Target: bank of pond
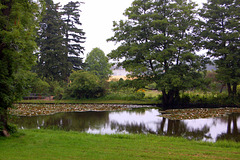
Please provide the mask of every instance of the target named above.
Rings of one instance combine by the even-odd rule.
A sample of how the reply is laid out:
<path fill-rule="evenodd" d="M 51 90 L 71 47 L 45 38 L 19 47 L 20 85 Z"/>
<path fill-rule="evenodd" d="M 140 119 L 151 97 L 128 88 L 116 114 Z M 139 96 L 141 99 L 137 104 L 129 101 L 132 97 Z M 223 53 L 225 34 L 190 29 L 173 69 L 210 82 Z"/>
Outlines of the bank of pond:
<path fill-rule="evenodd" d="M 76 131 L 97 134 L 152 134 L 164 136 L 172 136 L 183 137 L 187 139 L 215 142 L 219 140 L 232 140 L 240 143 L 240 108 L 219 108 L 211 109 L 207 108 L 191 109 L 176 109 L 163 111 L 162 109 L 152 105 L 131 105 L 109 104 L 15 104 L 15 108 L 9 111 L 12 115 L 11 122 L 17 125 L 19 129 L 49 129 L 71 131 Z"/>

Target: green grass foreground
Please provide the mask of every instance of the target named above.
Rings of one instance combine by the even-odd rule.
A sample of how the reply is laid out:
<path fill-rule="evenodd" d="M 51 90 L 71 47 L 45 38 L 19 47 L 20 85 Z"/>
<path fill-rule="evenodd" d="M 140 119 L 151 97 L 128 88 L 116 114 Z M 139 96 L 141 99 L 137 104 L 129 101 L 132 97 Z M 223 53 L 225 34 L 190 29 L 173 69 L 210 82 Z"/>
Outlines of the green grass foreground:
<path fill-rule="evenodd" d="M 184 159 L 236 159 L 236 160 L 240 159 L 240 143 L 223 141 L 215 143 L 210 143 L 193 141 L 189 141 L 182 138 L 165 137 L 152 135 L 143 135 L 139 134 L 129 135 L 97 135 L 74 132 L 70 132 L 49 130 L 21 130 L 17 135 L 6 138 L 0 137 L 0 160 L 29 160 L 42 159 L 55 160 L 62 159 L 60 160 L 68 159 L 75 160 L 84 159 L 119 159 L 123 160 L 130 159 Z"/>

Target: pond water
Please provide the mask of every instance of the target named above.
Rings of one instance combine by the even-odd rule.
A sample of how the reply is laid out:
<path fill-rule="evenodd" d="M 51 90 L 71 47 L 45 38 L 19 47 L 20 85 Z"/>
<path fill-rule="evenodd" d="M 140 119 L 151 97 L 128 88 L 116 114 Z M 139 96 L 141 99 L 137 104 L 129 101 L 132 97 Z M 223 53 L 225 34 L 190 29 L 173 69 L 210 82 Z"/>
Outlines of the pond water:
<path fill-rule="evenodd" d="M 127 134 L 131 133 L 135 133 L 154 134 L 168 136 L 176 136 L 183 137 L 189 139 L 208 141 L 216 142 L 217 140 L 224 139 L 229 139 L 240 142 L 240 114 L 232 114 L 225 117 L 215 118 L 198 119 L 188 120 L 170 120 L 166 118 L 160 117 L 161 114 L 158 109 L 141 109 L 135 109 L 128 111 L 114 111 L 110 112 L 106 111 L 100 112 L 84 112 L 64 113 L 60 113 L 52 115 L 44 116 L 22 117 L 17 117 L 14 123 L 18 125 L 22 129 L 37 129 L 41 128 L 70 130 L 90 133 L 97 134 L 108 134 L 123 133 Z"/>

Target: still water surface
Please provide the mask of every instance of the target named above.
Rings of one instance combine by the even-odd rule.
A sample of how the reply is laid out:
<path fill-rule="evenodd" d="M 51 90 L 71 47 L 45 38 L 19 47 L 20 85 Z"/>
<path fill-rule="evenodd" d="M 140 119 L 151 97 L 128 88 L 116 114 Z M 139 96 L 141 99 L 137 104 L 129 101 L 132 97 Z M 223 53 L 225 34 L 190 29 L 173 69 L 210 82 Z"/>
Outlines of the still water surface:
<path fill-rule="evenodd" d="M 225 117 L 215 118 L 200 119 L 188 120 L 169 120 L 165 118 L 159 116 L 161 114 L 158 109 L 134 109 L 130 111 L 126 111 L 108 112 L 107 111 L 101 112 L 86 112 L 64 113 L 59 113 L 54 115 L 46 116 L 24 117 L 18 117 L 15 123 L 22 129 L 31 129 L 44 128 L 70 130 L 90 133 L 99 134 L 104 134 L 127 133 L 125 134 L 134 133 L 155 134 L 159 135 L 184 137 L 184 138 L 197 140 L 210 141 L 214 142 L 220 139 L 231 139 L 240 142 L 240 114 L 235 114 L 229 115 Z"/>

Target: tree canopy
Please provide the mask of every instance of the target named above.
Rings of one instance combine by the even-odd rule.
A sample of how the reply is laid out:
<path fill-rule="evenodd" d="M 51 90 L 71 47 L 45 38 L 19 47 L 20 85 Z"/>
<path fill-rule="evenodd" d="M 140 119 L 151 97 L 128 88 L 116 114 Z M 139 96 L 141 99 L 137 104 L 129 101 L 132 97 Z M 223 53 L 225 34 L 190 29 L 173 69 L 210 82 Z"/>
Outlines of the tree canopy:
<path fill-rule="evenodd" d="M 61 14 L 58 12 L 59 4 L 54 4 L 52 0 L 46 0 L 46 10 L 44 15 L 40 24 L 41 27 L 39 32 L 39 36 L 38 45 L 40 49 L 40 51 L 38 57 L 37 72 L 40 76 L 41 77 L 45 77 L 49 79 L 52 79 L 60 81 L 63 80 L 67 80 L 69 69 L 71 64 L 67 61 L 68 56 L 65 51 L 66 51 L 66 47 L 64 47 L 64 36 L 63 38 L 64 30 L 64 24 L 61 18 Z"/>
<path fill-rule="evenodd" d="M 153 0 L 134 0 L 132 6 L 127 9 L 124 14 L 128 19 L 125 21 L 114 22 L 114 36 L 108 40 L 121 43 L 121 45 L 110 53 L 109 57 L 113 59 L 125 59 L 118 64 L 121 65 L 133 74 L 132 76 L 156 82 L 163 95 L 163 102 L 165 106 L 171 106 L 176 102 L 179 97 L 179 91 L 182 90 L 199 85 L 202 77 L 201 71 L 205 69 L 204 65 L 206 61 L 203 56 L 198 56 L 195 52 L 198 48 L 197 44 L 198 40 L 196 33 L 197 33 L 196 4 L 185 0 L 180 1 L 176 0 L 171 1 L 167 0 L 161 1 Z"/>
<path fill-rule="evenodd" d="M 86 63 L 86 70 L 89 71 L 93 72 L 96 75 L 101 79 L 108 79 L 109 77 L 112 73 L 111 68 L 110 70 L 111 66 L 112 65 L 108 62 L 108 58 L 101 49 L 97 48 L 94 48 L 87 56 L 85 63 Z"/>
<path fill-rule="evenodd" d="M 38 64 L 36 67 L 37 72 L 40 77 L 45 77 L 49 79 L 53 79 L 57 81 L 67 81 L 70 74 L 72 70 L 77 70 L 81 69 L 83 65 L 82 58 L 80 58 L 80 54 L 82 54 L 84 49 L 81 44 L 84 43 L 84 32 L 79 27 L 81 24 L 79 20 L 79 12 L 80 2 L 70 2 L 62 8 L 62 12 L 60 12 L 60 4 L 54 4 L 53 0 L 46 0 L 46 11 L 40 24 L 41 28 L 39 32 L 40 39 L 39 37 L 38 43 L 40 50 L 38 57 Z"/>
<path fill-rule="evenodd" d="M 64 36 L 66 49 L 66 53 L 68 56 L 68 61 L 71 62 L 72 66 L 71 68 L 75 70 L 77 70 L 82 69 L 83 65 L 82 58 L 80 58 L 80 55 L 83 54 L 84 48 L 81 44 L 85 42 L 85 36 L 84 38 L 85 32 L 84 33 L 82 29 L 78 28 L 83 24 L 80 22 L 80 14 L 81 10 L 79 9 L 82 2 L 73 2 L 71 1 L 62 8 L 62 18 L 65 24 L 65 31 Z"/>
<path fill-rule="evenodd" d="M 201 35 L 202 41 L 204 48 L 208 49 L 208 55 L 214 58 L 217 69 L 217 75 L 218 79 L 222 81 L 223 83 L 227 84 L 229 96 L 235 96 L 237 93 L 237 86 L 240 81 L 240 47 L 239 49 L 240 41 L 240 20 L 239 22 L 240 14 L 240 1 L 236 0 L 227 0 L 229 1 L 221 0 L 216 1 L 214 0 L 208 0 L 208 4 L 206 2 L 200 12 L 200 16 L 205 19 L 202 23 L 202 31 Z"/>
<path fill-rule="evenodd" d="M 42 0 L 38 3 L 34 1 L 30 0 L 1 0 L 0 3 L 0 67 L 0 130 L 0 134 L 8 135 L 8 126 L 7 109 L 12 106 L 12 103 L 16 100 L 21 97 L 21 93 L 23 88 L 21 84 L 15 81 L 15 74 L 21 70 L 26 69 L 30 69 L 30 66 L 34 64 L 35 58 L 33 52 L 37 47 L 35 39 L 42 10 L 43 5 L 44 7 Z"/>

